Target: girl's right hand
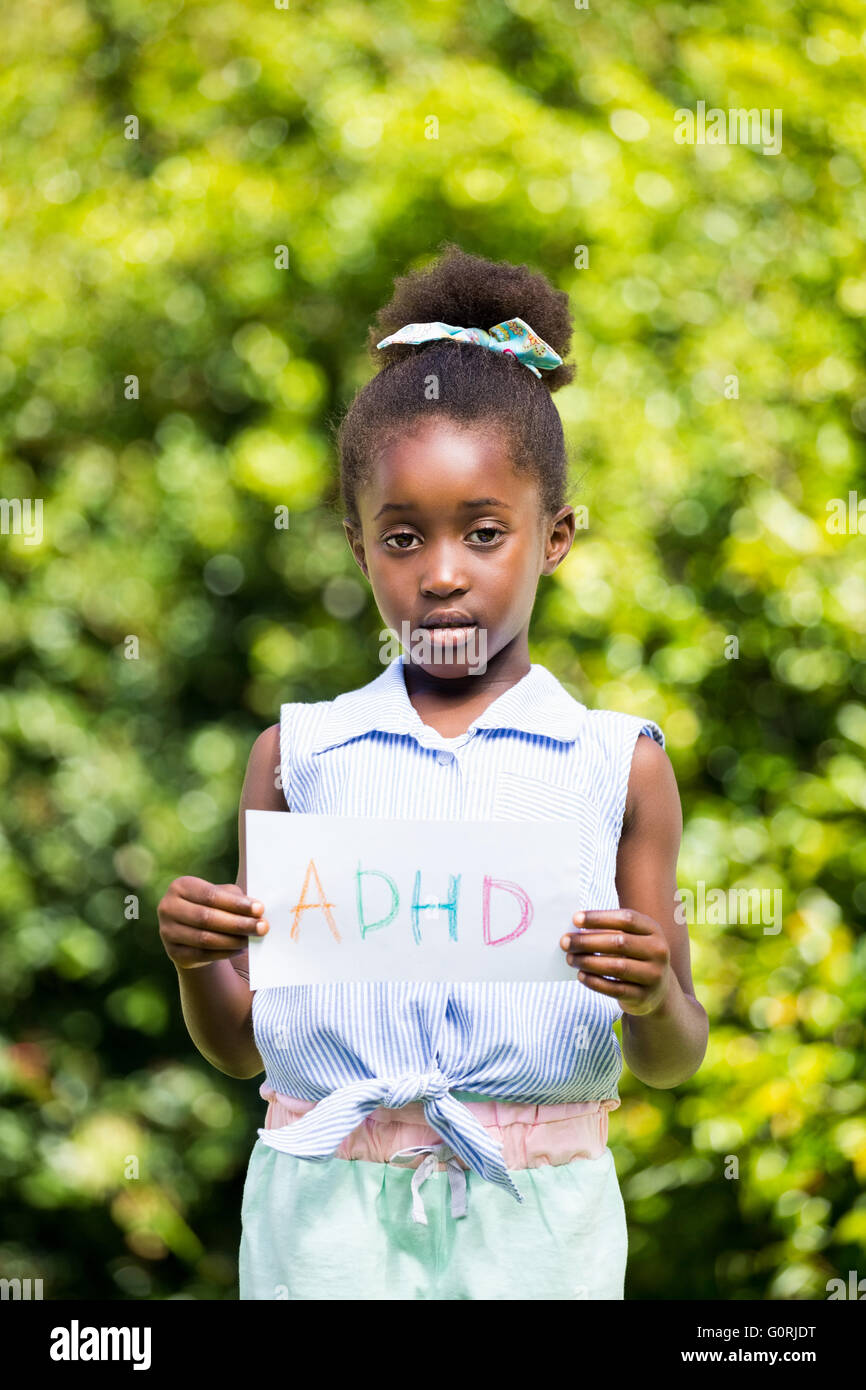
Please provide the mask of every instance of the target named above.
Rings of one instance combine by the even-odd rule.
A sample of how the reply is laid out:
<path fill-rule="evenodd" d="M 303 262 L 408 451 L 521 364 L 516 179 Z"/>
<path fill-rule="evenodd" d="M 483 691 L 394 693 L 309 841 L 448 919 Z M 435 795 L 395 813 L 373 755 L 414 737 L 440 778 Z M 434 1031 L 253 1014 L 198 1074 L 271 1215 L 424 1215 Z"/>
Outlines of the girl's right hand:
<path fill-rule="evenodd" d="M 262 903 L 248 897 L 238 884 L 216 885 L 195 876 L 184 876 L 173 881 L 157 908 L 162 942 L 169 957 L 178 968 L 191 969 L 239 954 L 246 949 L 250 934 L 264 935 L 269 930 Z"/>

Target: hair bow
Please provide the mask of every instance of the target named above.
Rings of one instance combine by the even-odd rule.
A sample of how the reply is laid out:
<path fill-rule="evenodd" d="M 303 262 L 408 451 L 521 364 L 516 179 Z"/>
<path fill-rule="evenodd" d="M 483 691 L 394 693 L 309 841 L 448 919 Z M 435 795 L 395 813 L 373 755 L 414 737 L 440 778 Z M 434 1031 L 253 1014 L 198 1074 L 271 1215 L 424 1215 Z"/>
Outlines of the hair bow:
<path fill-rule="evenodd" d="M 482 329 L 456 327 L 440 322 L 408 324 L 376 344 L 379 349 L 394 343 L 416 344 L 429 340 L 445 338 L 474 343 L 500 353 L 513 355 L 540 378 L 541 372 L 537 369 L 552 370 L 562 364 L 563 359 L 520 318 L 513 318 L 495 325 L 487 332 Z"/>

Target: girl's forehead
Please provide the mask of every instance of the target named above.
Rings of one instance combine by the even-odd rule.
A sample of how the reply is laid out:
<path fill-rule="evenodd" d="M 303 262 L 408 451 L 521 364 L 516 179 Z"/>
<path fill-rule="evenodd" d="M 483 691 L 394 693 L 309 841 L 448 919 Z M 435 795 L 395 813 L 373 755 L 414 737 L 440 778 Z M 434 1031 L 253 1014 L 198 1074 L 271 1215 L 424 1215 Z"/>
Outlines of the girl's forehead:
<path fill-rule="evenodd" d="M 505 460 L 494 466 L 465 466 L 455 461 L 433 466 L 408 462 L 382 467 L 363 490 L 365 497 L 375 508 L 392 501 L 431 506 L 465 507 L 496 506 L 515 510 L 523 506 L 537 485 L 531 475 L 516 473 L 509 461 Z"/>
<path fill-rule="evenodd" d="M 389 486 L 395 477 L 420 477 L 430 484 L 437 483 L 448 488 L 485 477 L 496 478 L 501 488 L 518 477 L 504 440 L 498 434 L 464 430 L 428 430 L 393 439 L 380 451 L 370 472 L 370 481 L 373 486 Z"/>
<path fill-rule="evenodd" d="M 515 469 L 503 432 L 490 425 L 465 426 L 444 420 L 412 425 L 403 435 L 391 435 L 376 454 L 359 493 L 359 499 L 375 518 L 400 508 L 413 507 L 457 512 L 481 506 L 499 506 L 516 514 L 532 505 L 539 484 L 530 472 Z"/>

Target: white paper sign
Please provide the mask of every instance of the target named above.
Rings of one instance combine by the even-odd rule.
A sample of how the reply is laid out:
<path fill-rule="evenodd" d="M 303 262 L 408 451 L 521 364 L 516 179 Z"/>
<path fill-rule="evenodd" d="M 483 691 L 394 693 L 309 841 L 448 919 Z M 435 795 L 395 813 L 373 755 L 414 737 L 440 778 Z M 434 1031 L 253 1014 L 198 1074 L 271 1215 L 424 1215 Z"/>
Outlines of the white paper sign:
<path fill-rule="evenodd" d="M 250 987 L 256 989 L 283 985 L 368 980 L 484 982 L 489 981 L 577 981 L 576 969 L 568 965 L 559 941 L 564 932 L 575 930 L 572 915 L 586 907 L 584 878 L 591 858 L 577 822 L 414 821 L 246 810 L 247 895 L 264 903 L 269 933 L 249 939 Z"/>

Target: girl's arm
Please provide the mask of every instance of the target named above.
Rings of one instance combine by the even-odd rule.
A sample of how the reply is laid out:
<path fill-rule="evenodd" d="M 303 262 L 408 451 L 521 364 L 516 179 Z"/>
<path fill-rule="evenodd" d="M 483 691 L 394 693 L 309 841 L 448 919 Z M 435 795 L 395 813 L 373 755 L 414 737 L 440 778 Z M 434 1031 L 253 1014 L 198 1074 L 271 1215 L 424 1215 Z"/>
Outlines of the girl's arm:
<path fill-rule="evenodd" d="M 261 1074 L 265 1069 L 255 1043 L 252 1024 L 252 993 L 248 983 L 248 949 L 244 949 L 194 968 L 184 968 L 176 962 L 183 1014 L 191 1039 L 204 1057 L 219 1070 L 232 1077 L 247 1079 Z M 245 809 L 288 811 L 282 791 L 275 786 L 274 768 L 279 765 L 279 725 L 273 725 L 257 738 L 251 751 L 241 796 L 238 821 L 239 865 L 236 885 L 208 885 L 214 893 L 229 894 L 237 901 L 246 895 Z M 229 901 L 222 906 L 224 911 L 232 911 Z"/>
<path fill-rule="evenodd" d="M 682 833 L 682 811 L 674 772 L 667 754 L 652 738 L 639 736 L 634 751 L 617 862 L 616 887 L 621 907 L 646 915 L 660 926 L 669 950 L 668 989 L 662 1002 L 648 1014 L 622 1013 L 623 1055 L 631 1071 L 648 1085 L 665 1089 L 682 1083 L 697 1071 L 706 1053 L 709 1019 L 695 995 L 691 972 L 688 928 L 675 917 L 677 885 L 676 868 Z"/>

